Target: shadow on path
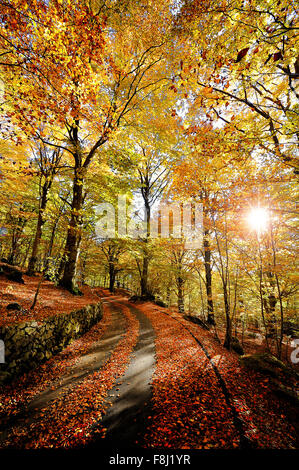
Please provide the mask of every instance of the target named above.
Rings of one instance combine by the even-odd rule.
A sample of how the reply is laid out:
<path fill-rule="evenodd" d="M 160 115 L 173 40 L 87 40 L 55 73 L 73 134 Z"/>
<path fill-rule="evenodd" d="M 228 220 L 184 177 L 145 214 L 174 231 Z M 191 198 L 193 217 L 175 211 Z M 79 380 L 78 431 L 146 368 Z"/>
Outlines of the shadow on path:
<path fill-rule="evenodd" d="M 151 384 L 153 375 L 155 368 L 155 334 L 150 322 L 144 314 L 127 302 L 126 304 L 137 318 L 140 324 L 139 338 L 133 352 L 132 358 L 125 374 L 117 380 L 116 384 L 113 389 L 109 392 L 107 400 L 112 404 L 99 424 L 107 429 L 106 435 L 105 439 L 96 439 L 87 446 L 89 448 L 95 448 L 104 445 L 108 447 L 132 447 L 136 446 L 140 447 L 140 442 L 136 443 L 139 434 L 145 429 L 147 422 L 147 418 L 150 413 Z"/>

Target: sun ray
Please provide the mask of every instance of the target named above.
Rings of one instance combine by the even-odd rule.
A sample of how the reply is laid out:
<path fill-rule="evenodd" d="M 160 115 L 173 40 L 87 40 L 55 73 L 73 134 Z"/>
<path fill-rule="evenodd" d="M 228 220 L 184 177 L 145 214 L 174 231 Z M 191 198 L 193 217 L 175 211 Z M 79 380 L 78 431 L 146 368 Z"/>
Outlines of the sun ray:
<path fill-rule="evenodd" d="M 260 232 L 264 232 L 267 228 L 269 217 L 268 211 L 265 208 L 259 207 L 255 208 L 252 208 L 248 215 L 248 219 L 247 217 L 248 222 L 252 229 L 260 233 Z"/>

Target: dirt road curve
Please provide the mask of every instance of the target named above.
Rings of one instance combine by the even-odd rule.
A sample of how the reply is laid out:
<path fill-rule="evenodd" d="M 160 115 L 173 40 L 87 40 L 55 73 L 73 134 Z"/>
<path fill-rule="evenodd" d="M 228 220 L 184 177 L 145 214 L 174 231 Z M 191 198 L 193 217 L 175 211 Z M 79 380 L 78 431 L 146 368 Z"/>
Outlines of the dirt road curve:
<path fill-rule="evenodd" d="M 97 325 L 80 340 L 81 354 L 63 368 L 64 354 L 52 359 L 50 377 L 36 370 L 27 381 L 23 380 L 19 394 L 7 388 L 6 393 L 11 393 L 10 410 L 1 427 L 0 448 L 96 447 L 103 446 L 131 447 L 210 448 L 273 447 L 293 448 L 295 444 L 294 430 L 285 420 L 284 411 L 263 379 L 243 372 L 241 377 L 237 357 L 214 342 L 210 334 L 174 315 L 151 304 L 134 305 L 125 298 L 118 296 L 107 296 L 102 298 L 104 315 L 100 329 Z M 33 383 L 37 392 L 32 396 Z M 69 352 L 79 346 L 74 343 Z M 58 375 L 53 374 L 58 363 Z"/>

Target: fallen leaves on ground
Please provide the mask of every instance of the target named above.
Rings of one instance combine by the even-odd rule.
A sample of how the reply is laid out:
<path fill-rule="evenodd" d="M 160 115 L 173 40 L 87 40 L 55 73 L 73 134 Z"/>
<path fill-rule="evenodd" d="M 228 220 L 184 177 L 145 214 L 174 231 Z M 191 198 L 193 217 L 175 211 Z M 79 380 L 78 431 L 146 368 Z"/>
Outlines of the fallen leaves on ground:
<path fill-rule="evenodd" d="M 160 309 L 149 304 L 142 307 L 154 326 L 157 336 L 157 353 L 158 361 L 157 370 L 153 383 L 153 398 L 154 414 L 153 421 L 147 432 L 146 439 L 149 446 L 167 446 L 176 447 L 180 441 L 178 424 L 182 421 L 188 430 L 186 437 L 181 443 L 192 448 L 236 447 L 236 441 L 231 433 L 225 412 L 218 411 L 222 408 L 227 409 L 219 384 L 209 375 L 207 378 L 208 360 L 206 356 L 206 364 L 200 359 L 199 346 L 192 357 L 189 344 L 188 333 L 181 324 L 173 320 Z M 243 424 L 246 436 L 255 448 L 295 448 L 295 429 L 287 422 L 283 404 L 273 393 L 269 379 L 253 371 L 243 369 L 239 364 L 238 357 L 221 346 L 213 337 L 211 333 L 184 319 L 177 313 L 171 313 L 172 317 L 182 323 L 200 340 L 220 372 L 232 399 L 236 411 Z M 198 443 L 193 442 L 190 433 L 190 418 L 195 420 L 198 430 Z M 177 399 L 180 395 L 182 399 L 182 404 Z M 177 436 L 172 433 L 174 429 Z"/>
<path fill-rule="evenodd" d="M 60 447 L 69 448 L 83 445 L 92 438 L 93 425 L 99 422 L 109 404 L 106 399 L 109 391 L 113 386 L 117 378 L 123 375 L 129 362 L 130 355 L 137 341 L 139 330 L 139 322 L 126 306 L 119 305 L 126 319 L 126 332 L 120 339 L 117 345 L 104 365 L 96 372 L 90 374 L 78 384 L 74 386 L 64 395 L 50 402 L 48 406 L 39 411 L 38 415 L 33 422 L 11 429 L 8 437 L 1 447 L 10 446 L 24 448 L 45 448 Z M 101 436 L 105 436 L 105 429 L 97 426 L 95 431 Z"/>
<path fill-rule="evenodd" d="M 34 310 L 30 310 L 40 278 L 40 276 L 31 277 L 23 275 L 25 284 L 21 284 L 11 281 L 0 275 L 0 327 L 12 324 L 28 321 L 41 321 L 46 318 L 54 315 L 67 313 L 95 303 L 99 302 L 99 296 L 103 296 L 107 291 L 97 288 L 92 288 L 85 285 L 79 287 L 83 294 L 82 296 L 75 296 L 65 289 L 57 286 L 52 282 L 45 280 L 42 284 L 39 293 L 37 303 Z M 22 310 L 7 311 L 6 306 L 10 303 L 19 303 Z"/>
<path fill-rule="evenodd" d="M 145 433 L 144 442 L 144 447 L 189 448 L 201 449 L 235 447 L 239 446 L 239 437 L 234 426 L 232 414 L 228 408 L 211 365 L 203 352 L 189 333 L 172 319 L 154 310 L 152 303 L 140 307 L 150 320 L 156 333 L 156 343 L 157 365 L 153 380 L 152 414 L 149 418 L 149 425 Z"/>
<path fill-rule="evenodd" d="M 149 318 L 155 331 L 156 365 L 152 383 L 151 413 L 147 418 L 147 424 L 138 435 L 138 445 L 149 448 L 211 449 L 239 447 L 241 434 L 232 411 L 233 409 L 242 424 L 243 432 L 254 448 L 295 448 L 295 431 L 287 420 L 283 403 L 274 395 L 269 379 L 255 372 L 240 367 L 237 355 L 228 351 L 217 342 L 211 333 L 184 319 L 178 313 L 160 309 L 151 303 L 133 305 Z M 107 360 L 99 370 L 88 375 L 84 379 L 50 402 L 26 422 L 11 428 L 8 437 L 1 447 L 37 448 L 62 447 L 68 448 L 82 446 L 95 438 L 104 438 L 106 431 L 101 425 L 101 419 L 109 406 L 108 393 L 128 367 L 133 349 L 137 342 L 139 333 L 139 322 L 126 304 L 114 297 L 113 305 L 122 312 L 126 320 L 126 330 Z M 11 416 L 18 413 L 36 394 L 52 384 L 64 374 L 67 368 L 92 346 L 111 325 L 111 305 L 104 308 L 104 318 L 84 336 L 74 342 L 64 351 L 22 378 L 2 395 L 5 410 Z M 229 406 L 223 389 L 212 365 L 217 368 L 229 394 Z M 199 340 L 203 348 L 196 342 L 195 337 Z M 107 296 L 107 292 L 103 290 L 102 295 Z"/>
<path fill-rule="evenodd" d="M 86 333 L 79 338 L 71 342 L 64 350 L 36 368 L 24 374 L 11 384 L 3 385 L 0 388 L 0 414 L 2 425 L 3 426 L 7 420 L 21 412 L 25 405 L 39 393 L 48 388 L 55 386 L 55 382 L 72 366 L 79 360 L 82 355 L 88 351 L 94 342 L 99 340 L 111 325 L 111 314 L 110 310 L 104 307 L 103 312 L 103 318 Z"/>

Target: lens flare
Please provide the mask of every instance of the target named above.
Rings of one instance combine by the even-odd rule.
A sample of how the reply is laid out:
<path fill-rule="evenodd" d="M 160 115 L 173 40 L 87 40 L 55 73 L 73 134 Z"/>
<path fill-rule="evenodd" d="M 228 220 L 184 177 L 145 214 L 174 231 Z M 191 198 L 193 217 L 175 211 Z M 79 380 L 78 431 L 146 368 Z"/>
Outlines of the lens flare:
<path fill-rule="evenodd" d="M 268 223 L 269 215 L 267 210 L 263 208 L 252 208 L 249 214 L 248 215 L 248 222 L 252 229 L 257 231 L 258 232 L 262 232 L 266 230 Z"/>

